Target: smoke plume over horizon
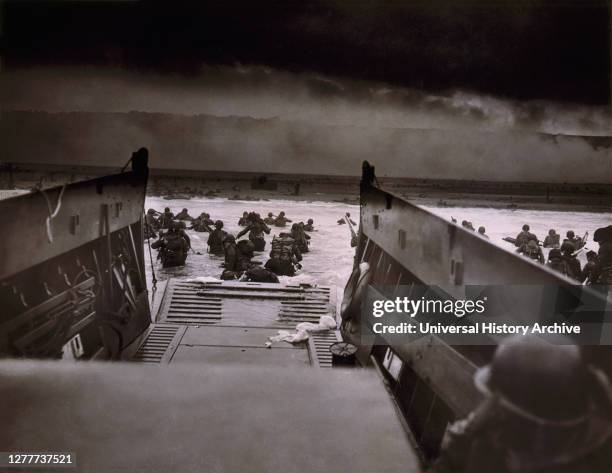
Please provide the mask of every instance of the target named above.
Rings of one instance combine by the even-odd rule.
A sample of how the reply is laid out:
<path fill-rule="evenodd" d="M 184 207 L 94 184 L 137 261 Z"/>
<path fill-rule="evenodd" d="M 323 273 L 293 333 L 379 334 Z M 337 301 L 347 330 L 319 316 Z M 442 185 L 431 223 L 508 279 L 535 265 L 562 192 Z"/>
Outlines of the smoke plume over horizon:
<path fill-rule="evenodd" d="M 40 68 L 7 72 L 0 77 L 0 102 L 4 111 L 0 125 L 4 161 L 98 165 L 114 159 L 122 163 L 132 150 L 144 145 L 151 149 L 153 167 L 231 171 L 337 174 L 358 174 L 361 161 L 367 159 L 376 163 L 381 174 L 429 178 L 567 182 L 612 182 L 612 158 L 609 138 L 612 113 L 609 107 L 540 101 L 520 102 L 459 90 L 436 95 L 413 89 L 392 87 L 387 84 L 325 77 L 318 74 L 300 74 L 263 67 L 227 66 L 206 66 L 195 76 L 136 74 L 118 70 L 83 68 Z M 577 135 L 591 138 L 555 135 Z"/>

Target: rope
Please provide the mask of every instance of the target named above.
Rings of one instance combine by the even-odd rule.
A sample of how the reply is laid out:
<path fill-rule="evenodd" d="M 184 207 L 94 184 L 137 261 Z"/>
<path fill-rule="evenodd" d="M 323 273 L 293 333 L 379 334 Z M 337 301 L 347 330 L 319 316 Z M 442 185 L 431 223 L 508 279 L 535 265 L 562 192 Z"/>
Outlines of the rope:
<path fill-rule="evenodd" d="M 154 264 L 153 260 L 152 255 L 150 240 L 150 233 L 151 232 L 147 231 L 147 243 L 150 259 L 152 278 L 153 291 L 157 290 L 156 289 L 157 281 L 154 268 Z M 146 220 L 146 214 L 145 217 L 145 225 L 147 225 Z"/>
<path fill-rule="evenodd" d="M 56 203 L 55 210 L 53 210 L 50 200 L 45 191 L 41 188 L 38 189 L 46 200 L 48 207 L 49 214 L 46 219 L 46 228 L 47 236 L 49 243 L 53 243 L 53 237 L 51 229 L 51 220 L 57 216 L 61 207 L 62 198 L 66 185 L 63 185 L 61 189 Z"/>
<path fill-rule="evenodd" d="M 128 166 L 132 161 L 132 157 L 131 157 L 122 168 L 121 171 L 122 174 Z"/>

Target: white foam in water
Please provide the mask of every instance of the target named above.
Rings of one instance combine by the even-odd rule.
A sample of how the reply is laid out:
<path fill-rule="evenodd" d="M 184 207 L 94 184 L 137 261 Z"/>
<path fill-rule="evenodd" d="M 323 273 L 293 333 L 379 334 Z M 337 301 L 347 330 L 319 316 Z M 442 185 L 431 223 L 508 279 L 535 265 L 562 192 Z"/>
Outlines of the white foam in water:
<path fill-rule="evenodd" d="M 202 212 L 208 212 L 213 220 L 222 219 L 225 230 L 235 235 L 243 228 L 238 226 L 238 220 L 244 211 L 257 211 L 263 218 L 271 211 L 275 216 L 281 211 L 285 211 L 287 216 L 295 222 L 304 221 L 311 217 L 314 221 L 315 231 L 310 233 L 311 239 L 310 251 L 304 254 L 302 263 L 303 269 L 294 277 L 280 277 L 281 282 L 306 283 L 334 286 L 342 290 L 352 270 L 354 249 L 350 247 L 350 232 L 346 225 L 338 225 L 336 221 L 347 212 L 351 213 L 353 220 L 358 221 L 359 209 L 357 205 L 335 202 L 288 201 L 284 200 L 254 201 L 201 198 L 186 200 L 167 200 L 157 197 L 148 197 L 145 206 L 161 211 L 167 206 L 176 214 L 186 207 L 192 217 L 196 217 Z M 454 208 L 427 208 L 432 212 L 448 220 L 454 217 L 460 224 L 462 220 L 470 220 L 476 228 L 484 224 L 492 242 L 502 247 L 513 250 L 514 246 L 502 240 L 507 236 L 515 237 L 525 223 L 530 225 L 532 230 L 540 239 L 544 238 L 550 228 L 554 228 L 564 237 L 566 231 L 572 229 L 579 237 L 589 230 L 589 241 L 586 248 L 598 249 L 591 239 L 595 229 L 610 224 L 610 214 L 586 212 L 559 212 L 544 210 L 518 210 L 483 208 Z M 220 266 L 224 257 L 207 254 L 208 233 L 188 231 L 195 251 L 202 254 L 190 254 L 184 267 L 163 269 L 158 261 L 154 262 L 157 279 L 172 277 L 188 279 L 217 280 L 223 270 Z M 273 235 L 290 230 L 290 224 L 285 228 L 271 227 L 271 235 L 266 235 L 267 245 L 264 253 L 256 253 L 254 260 L 263 262 L 267 260 Z M 150 265 L 148 261 L 148 248 L 145 249 L 149 285 L 151 280 Z M 585 263 L 585 251 L 579 257 Z M 153 259 L 158 253 L 153 251 Z"/>
<path fill-rule="evenodd" d="M 343 287 L 352 269 L 354 250 L 350 245 L 350 232 L 346 225 L 338 225 L 337 221 L 347 212 L 351 213 L 353 220 L 358 221 L 359 206 L 336 202 L 316 202 L 279 200 L 261 201 L 247 201 L 212 198 L 195 198 L 188 200 L 167 200 L 157 197 L 147 197 L 146 202 L 146 209 L 151 208 L 161 211 L 167 206 L 176 214 L 184 208 L 188 209 L 191 216 L 196 217 L 202 212 L 210 213 L 212 220 L 222 220 L 226 231 L 235 235 L 244 228 L 237 225 L 238 221 L 244 211 L 257 211 L 264 219 L 270 211 L 276 216 L 281 211 L 285 211 L 287 217 L 294 222 L 304 221 L 313 218 L 315 231 L 309 233 L 311 237 L 310 252 L 303 254 L 302 269 L 293 277 L 280 277 L 280 282 L 305 283 Z M 210 234 L 188 231 L 194 250 L 202 254 L 191 253 L 188 258 L 185 267 L 163 269 L 159 261 L 155 261 L 156 276 L 158 280 L 176 277 L 188 279 L 201 278 L 218 278 L 223 270 L 220 265 L 223 261 L 223 256 L 208 255 L 206 242 Z M 290 224 L 283 228 L 271 226 L 271 233 L 265 236 L 267 242 L 266 249 L 261 253 L 256 253 L 254 260 L 263 262 L 267 261 L 273 235 L 290 230 Z M 148 249 L 144 248 L 147 261 L 147 275 L 150 284 L 151 279 Z M 153 259 L 158 253 L 153 250 Z"/>

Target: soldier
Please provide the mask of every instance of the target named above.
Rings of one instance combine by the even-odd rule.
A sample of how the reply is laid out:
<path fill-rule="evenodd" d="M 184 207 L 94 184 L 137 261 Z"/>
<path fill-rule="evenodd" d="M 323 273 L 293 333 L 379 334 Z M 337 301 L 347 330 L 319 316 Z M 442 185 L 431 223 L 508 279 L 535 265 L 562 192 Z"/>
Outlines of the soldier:
<path fill-rule="evenodd" d="M 582 238 L 578 237 L 576 237 L 574 231 L 570 230 L 566 232 L 566 239 L 564 239 L 563 243 L 568 242 L 572 244 L 575 248 L 575 251 L 581 248 L 585 245 L 584 244 Z"/>
<path fill-rule="evenodd" d="M 273 272 L 259 266 L 254 266 L 245 271 L 246 280 L 248 281 L 268 283 L 279 283 L 279 279 Z"/>
<path fill-rule="evenodd" d="M 596 281 L 598 281 L 600 272 L 600 265 L 598 256 L 596 252 L 591 250 L 586 253 L 587 261 L 582 271 L 582 280 L 588 285 L 596 284 Z"/>
<path fill-rule="evenodd" d="M 156 238 L 157 236 L 156 230 L 158 230 L 160 226 L 158 221 L 155 216 L 157 212 L 153 209 L 149 209 L 145 217 L 144 228 L 144 238 L 147 239 L 152 238 Z"/>
<path fill-rule="evenodd" d="M 249 221 L 249 213 L 245 211 L 240 219 L 239 218 L 238 225 L 241 226 L 248 226 L 250 222 Z"/>
<path fill-rule="evenodd" d="M 474 231 L 475 231 L 475 228 L 473 226 L 472 222 L 465 220 L 462 221 L 462 226 L 467 229 Z"/>
<path fill-rule="evenodd" d="M 190 246 L 188 239 L 185 238 L 186 235 L 176 225 L 171 222 L 168 231 L 150 246 L 153 248 L 159 250 L 158 257 L 162 262 L 163 267 L 167 267 L 180 266 L 184 265 L 187 257 Z"/>
<path fill-rule="evenodd" d="M 545 261 L 543 253 L 536 240 L 530 240 L 519 248 L 517 249 L 517 253 L 522 254 L 528 257 L 533 260 L 537 261 L 543 265 Z"/>
<path fill-rule="evenodd" d="M 245 271 L 250 268 L 253 264 L 251 261 L 252 257 L 254 256 L 255 246 L 251 241 L 247 240 L 240 240 L 237 244 L 238 253 L 237 256 L 238 260 L 237 265 L 238 270 Z"/>
<path fill-rule="evenodd" d="M 292 221 L 285 216 L 285 212 L 281 211 L 274 221 L 274 225 L 278 227 L 285 227 L 287 223 L 291 223 Z"/>
<path fill-rule="evenodd" d="M 269 234 L 271 230 L 263 221 L 258 214 L 253 212 L 254 213 L 249 214 L 249 225 L 237 235 L 238 239 L 249 231 L 248 239 L 254 244 L 255 251 L 264 251 L 266 242 L 265 241 L 264 233 Z"/>
<path fill-rule="evenodd" d="M 502 473 L 519 472 L 542 473 L 609 473 L 612 462 L 612 434 L 610 386 L 605 374 L 584 362 L 577 347 L 571 344 L 553 345 L 533 336 L 515 336 L 503 340 L 496 350 L 490 365 L 477 369 L 473 382 L 484 398 L 480 406 L 465 418 L 454 423 L 447 428 L 442 445 L 442 451 L 432 469 L 432 473 Z"/>
<path fill-rule="evenodd" d="M 274 225 L 276 220 L 272 212 L 269 212 L 267 216 L 264 220 L 264 224 L 265 223 L 268 225 Z"/>
<path fill-rule="evenodd" d="M 213 230 L 209 227 L 213 223 L 210 219 L 208 214 L 203 212 L 200 216 L 193 220 L 192 225 L 192 230 L 199 232 L 210 232 Z"/>
<path fill-rule="evenodd" d="M 219 220 L 214 223 L 215 228 L 210 234 L 207 243 L 209 247 L 209 253 L 216 254 L 224 254 L 223 242 L 224 238 L 225 240 L 226 233 L 223 229 L 223 222 Z"/>
<path fill-rule="evenodd" d="M 150 225 L 154 230 L 158 230 L 160 226 L 159 221 L 155 215 L 159 213 L 150 207 L 147 212 L 145 220 L 146 220 L 146 223 Z"/>
<path fill-rule="evenodd" d="M 311 232 L 314 231 L 313 223 L 314 223 L 312 218 L 311 218 L 307 220 L 307 224 L 303 227 L 305 231 Z"/>
<path fill-rule="evenodd" d="M 230 271 L 234 272 L 238 271 L 238 249 L 236 243 L 235 237 L 230 234 L 226 234 L 223 240 L 224 258 L 224 265 L 225 271 Z"/>
<path fill-rule="evenodd" d="M 346 219 L 353 225 L 356 225 L 356 221 L 355 223 L 351 218 L 350 213 L 347 212 L 345 215 Z M 346 222 L 345 218 L 343 217 L 336 222 L 339 224 L 345 224 Z"/>
<path fill-rule="evenodd" d="M 480 226 L 478 229 L 478 231 L 479 235 L 487 239 L 489 239 L 489 237 L 486 233 L 486 230 L 484 226 Z"/>
<path fill-rule="evenodd" d="M 195 219 L 189 215 L 188 210 L 187 208 L 183 208 L 181 212 L 175 216 L 176 219 L 181 220 L 193 221 Z"/>
<path fill-rule="evenodd" d="M 161 229 L 169 229 L 174 218 L 174 214 L 172 213 L 168 207 L 166 207 L 161 215 L 159 219 Z"/>
<path fill-rule="evenodd" d="M 299 224 L 293 223 L 291 230 L 291 235 L 299 249 L 302 254 L 309 251 L 308 245 L 308 241 L 311 237 L 303 231 L 303 227 Z"/>
<path fill-rule="evenodd" d="M 560 249 L 563 255 L 563 259 L 567 262 L 569 268 L 569 272 L 568 276 L 580 282 L 583 282 L 582 275 L 582 271 L 580 263 L 574 254 L 576 250 L 574 245 L 568 241 L 564 241 Z"/>
<path fill-rule="evenodd" d="M 542 246 L 545 248 L 559 248 L 560 246 L 560 235 L 556 233 L 555 229 L 550 229 L 547 236 L 546 236 Z"/>
<path fill-rule="evenodd" d="M 610 226 L 598 228 L 593 235 L 593 240 L 599 244 L 598 256 L 599 266 L 599 275 L 597 280 L 597 284 L 612 284 L 612 225 L 608 225 Z"/>
<path fill-rule="evenodd" d="M 300 268 L 299 263 L 301 259 L 301 254 L 291 235 L 287 233 L 281 233 L 280 237 L 275 237 L 272 242 L 272 249 L 270 253 L 270 258 L 266 263 L 264 267 L 277 275 L 294 276 L 296 268 Z"/>
<path fill-rule="evenodd" d="M 534 240 L 537 245 L 538 240 L 537 236 L 529 231 L 530 229 L 529 225 L 525 224 L 522 228 L 522 230 L 517 236 L 515 240 L 515 246 L 519 248 L 528 243 L 529 241 Z"/>
<path fill-rule="evenodd" d="M 210 226 L 214 225 L 214 221 L 211 218 L 210 214 L 204 212 L 201 214 L 201 218 L 203 215 L 204 219 L 203 220 L 206 225 Z"/>
<path fill-rule="evenodd" d="M 554 248 L 549 252 L 548 259 L 546 266 L 564 275 L 568 276 L 570 273 L 570 269 L 568 264 L 563 257 L 560 249 Z"/>
<path fill-rule="evenodd" d="M 183 222 L 178 222 L 178 226 L 176 222 L 173 226 L 176 228 L 176 232 L 186 241 L 188 245 L 188 249 L 191 249 L 191 241 L 189 235 L 185 232 L 186 224 Z"/>

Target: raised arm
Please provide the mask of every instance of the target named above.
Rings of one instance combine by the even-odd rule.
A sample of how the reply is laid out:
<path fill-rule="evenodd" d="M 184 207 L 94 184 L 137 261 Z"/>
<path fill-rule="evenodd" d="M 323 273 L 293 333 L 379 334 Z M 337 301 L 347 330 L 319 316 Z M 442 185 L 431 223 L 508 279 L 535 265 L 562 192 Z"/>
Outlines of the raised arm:
<path fill-rule="evenodd" d="M 241 231 L 237 234 L 236 239 L 236 240 L 240 238 L 240 237 L 244 235 L 249 231 L 251 230 L 251 225 L 250 225 L 246 227 Z"/>

